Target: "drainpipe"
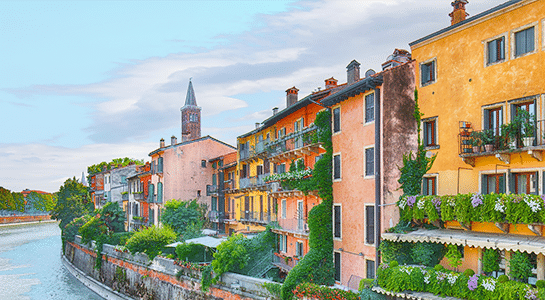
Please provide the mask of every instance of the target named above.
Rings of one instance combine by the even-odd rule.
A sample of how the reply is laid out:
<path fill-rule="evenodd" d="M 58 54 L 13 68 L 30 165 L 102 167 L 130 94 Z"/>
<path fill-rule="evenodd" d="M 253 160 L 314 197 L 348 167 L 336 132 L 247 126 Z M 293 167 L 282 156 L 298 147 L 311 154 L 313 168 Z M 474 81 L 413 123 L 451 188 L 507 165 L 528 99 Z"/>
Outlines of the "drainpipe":
<path fill-rule="evenodd" d="M 381 230 L 381 214 L 380 210 L 382 185 L 381 184 L 381 117 L 380 94 L 381 90 L 379 88 L 375 88 L 374 106 L 375 108 L 375 149 L 374 153 L 375 157 L 375 204 L 374 208 L 375 230 L 375 275 L 380 263 L 380 255 L 379 250 Z"/>

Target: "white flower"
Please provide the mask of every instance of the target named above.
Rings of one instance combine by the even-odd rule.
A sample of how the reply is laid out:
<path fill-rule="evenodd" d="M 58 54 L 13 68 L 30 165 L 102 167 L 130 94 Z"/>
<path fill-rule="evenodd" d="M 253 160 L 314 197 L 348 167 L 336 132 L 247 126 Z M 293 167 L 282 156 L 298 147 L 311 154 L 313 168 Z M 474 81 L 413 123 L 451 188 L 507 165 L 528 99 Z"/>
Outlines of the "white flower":
<path fill-rule="evenodd" d="M 430 284 L 430 275 L 429 274 L 424 277 L 424 281 L 426 284 Z"/>
<path fill-rule="evenodd" d="M 493 278 L 486 278 L 482 280 L 481 284 L 483 287 L 485 289 L 489 291 L 494 291 L 496 283 L 496 280 Z"/>
<path fill-rule="evenodd" d="M 498 200 L 495 204 L 494 210 L 502 213 L 505 213 L 505 208 L 503 204 L 499 201 Z"/>
<path fill-rule="evenodd" d="M 407 199 L 406 197 L 402 197 L 399 202 L 398 205 L 399 208 L 403 210 L 407 205 Z"/>
<path fill-rule="evenodd" d="M 447 277 L 447 279 L 450 285 L 454 285 L 454 284 L 456 281 L 459 275 L 457 274 L 448 274 Z"/>
<path fill-rule="evenodd" d="M 425 201 L 423 197 L 418 200 L 417 205 L 418 209 L 423 210 L 425 207 Z"/>
<path fill-rule="evenodd" d="M 533 199 L 531 196 L 527 195 L 525 195 L 523 200 L 530 208 L 534 213 L 538 212 L 541 208 L 539 202 L 536 200 L 538 199 Z"/>
<path fill-rule="evenodd" d="M 399 269 L 399 270 L 406 273 L 406 274 L 410 275 L 412 271 L 412 268 L 407 266 L 404 266 Z"/>

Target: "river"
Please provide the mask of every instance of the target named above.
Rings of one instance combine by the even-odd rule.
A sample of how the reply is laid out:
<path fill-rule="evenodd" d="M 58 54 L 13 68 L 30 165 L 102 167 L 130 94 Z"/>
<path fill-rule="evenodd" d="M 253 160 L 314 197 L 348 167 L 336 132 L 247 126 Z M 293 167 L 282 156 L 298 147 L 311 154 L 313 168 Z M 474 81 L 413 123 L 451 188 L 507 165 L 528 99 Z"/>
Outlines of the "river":
<path fill-rule="evenodd" d="M 56 222 L 49 223 L 39 223 L 20 225 L 0 226 L 0 299 L 13 300 L 43 300 L 47 299 L 72 300 L 99 300 L 103 299 L 83 285 L 66 270 L 61 261 L 61 232 Z"/>

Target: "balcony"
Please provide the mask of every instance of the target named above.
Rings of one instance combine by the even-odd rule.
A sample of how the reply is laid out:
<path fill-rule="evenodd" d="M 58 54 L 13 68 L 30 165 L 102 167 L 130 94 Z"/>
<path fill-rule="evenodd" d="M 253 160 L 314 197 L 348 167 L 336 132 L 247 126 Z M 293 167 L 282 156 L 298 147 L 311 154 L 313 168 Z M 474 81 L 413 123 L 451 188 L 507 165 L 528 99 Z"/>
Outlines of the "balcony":
<path fill-rule="evenodd" d="M 224 221 L 225 223 L 229 223 L 233 224 L 237 223 L 236 217 L 236 213 L 234 212 L 224 212 Z"/>
<path fill-rule="evenodd" d="M 137 192 L 133 193 L 133 195 L 134 199 L 138 201 L 142 201 L 144 200 L 144 196 L 142 192 Z"/>
<path fill-rule="evenodd" d="M 222 189 L 226 192 L 232 191 L 236 189 L 235 183 L 233 179 L 232 181 L 231 179 L 224 182 L 224 189 Z"/>
<path fill-rule="evenodd" d="M 247 178 L 240 178 L 239 183 L 240 190 L 241 189 L 257 189 L 264 188 L 268 185 L 267 184 L 264 180 L 264 178 L 270 175 L 270 173 L 265 173 L 267 174 L 262 174 L 260 175 Z"/>
<path fill-rule="evenodd" d="M 269 156 L 270 162 L 276 163 L 287 160 L 291 160 L 300 157 L 304 154 L 309 155 L 313 153 L 319 154 L 319 143 L 315 142 L 315 136 L 318 128 L 314 125 L 297 132 L 291 133 L 283 137 L 268 144 L 266 150 Z"/>
<path fill-rule="evenodd" d="M 240 221 L 245 222 L 250 222 L 263 224 L 267 224 L 273 221 L 276 221 L 276 214 L 272 213 L 263 212 L 251 211 L 247 211 L 241 210 L 240 213 Z"/>
<path fill-rule="evenodd" d="M 509 129 L 509 124 L 504 124 L 499 135 L 490 130 L 472 130 L 470 123 L 466 122 L 460 122 L 460 129 L 458 137 L 459 141 L 459 156 L 468 164 L 474 167 L 476 158 L 487 156 L 494 156 L 503 163 L 510 164 L 511 154 L 526 152 L 538 161 L 543 161 L 543 151 L 545 151 L 545 120 L 538 120 L 531 129 L 526 129 L 530 136 L 526 137 L 522 128 Z"/>
<path fill-rule="evenodd" d="M 121 195 L 122 202 L 123 201 L 128 201 L 129 199 L 129 194 L 127 192 L 123 192 Z"/>
<path fill-rule="evenodd" d="M 295 235 L 299 237 L 305 237 L 309 235 L 309 230 L 306 218 L 287 218 L 285 219 L 279 218 L 278 221 L 280 228 L 276 228 L 272 229 L 274 233 L 275 232 L 281 234 L 286 233 L 290 233 Z"/>
<path fill-rule="evenodd" d="M 218 186 L 216 185 L 208 185 L 207 184 L 206 189 L 207 196 L 209 196 L 213 194 L 217 194 L 218 192 Z"/>
<path fill-rule="evenodd" d="M 280 269 L 285 272 L 289 272 L 292 268 L 296 266 L 300 260 L 297 258 L 291 257 L 283 254 L 275 253 L 273 255 L 273 265 L 274 265 Z"/>
<path fill-rule="evenodd" d="M 225 213 L 223 212 L 213 210 L 208 213 L 208 217 L 209 221 L 217 223 L 219 222 L 223 222 L 223 221 L 225 217 Z"/>

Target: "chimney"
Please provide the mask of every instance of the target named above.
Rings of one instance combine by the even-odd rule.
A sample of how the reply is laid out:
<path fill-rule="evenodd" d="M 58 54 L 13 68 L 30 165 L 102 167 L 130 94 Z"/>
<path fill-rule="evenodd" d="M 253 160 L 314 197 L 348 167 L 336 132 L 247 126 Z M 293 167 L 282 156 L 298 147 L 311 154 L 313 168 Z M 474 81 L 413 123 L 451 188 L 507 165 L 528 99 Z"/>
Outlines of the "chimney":
<path fill-rule="evenodd" d="M 260 123 L 256 122 L 255 124 L 255 128 L 258 129 L 260 127 Z"/>
<path fill-rule="evenodd" d="M 273 116 L 277 114 L 278 112 L 278 107 L 274 107 L 272 110 L 273 112 Z"/>
<path fill-rule="evenodd" d="M 411 60 L 411 54 L 409 51 L 402 49 L 395 49 L 392 55 L 388 56 L 387 60 L 382 65 L 382 70 L 384 70 L 389 69 L 402 64 Z M 366 71 L 366 76 L 364 77 L 367 77 L 367 73 Z"/>
<path fill-rule="evenodd" d="M 346 67 L 347 69 L 347 84 L 350 85 L 356 82 L 360 79 L 360 67 L 359 69 L 360 64 L 355 60 L 354 60 Z"/>
<path fill-rule="evenodd" d="M 451 25 L 454 25 L 460 22 L 464 21 L 469 14 L 467 12 L 466 14 L 465 5 L 469 2 L 466 0 L 453 0 L 455 1 L 450 4 L 454 7 L 453 11 L 449 15 L 451 18 Z"/>
<path fill-rule="evenodd" d="M 287 95 L 286 98 L 287 102 L 287 106 L 285 107 L 289 107 L 294 104 L 298 101 L 298 91 L 299 91 L 295 86 L 286 90 Z"/>
<path fill-rule="evenodd" d="M 337 86 L 337 83 L 338 81 L 332 77 L 330 78 L 325 80 L 325 88 L 327 89 L 332 88 Z"/>
<path fill-rule="evenodd" d="M 171 145 L 176 145 L 177 144 L 177 140 L 176 136 L 173 135 L 171 138 Z"/>
<path fill-rule="evenodd" d="M 165 140 L 162 138 L 161 137 L 160 144 L 160 148 L 164 148 L 165 146 Z"/>

